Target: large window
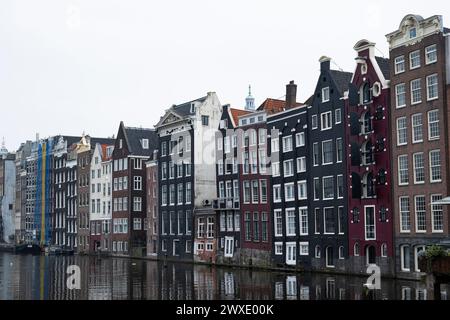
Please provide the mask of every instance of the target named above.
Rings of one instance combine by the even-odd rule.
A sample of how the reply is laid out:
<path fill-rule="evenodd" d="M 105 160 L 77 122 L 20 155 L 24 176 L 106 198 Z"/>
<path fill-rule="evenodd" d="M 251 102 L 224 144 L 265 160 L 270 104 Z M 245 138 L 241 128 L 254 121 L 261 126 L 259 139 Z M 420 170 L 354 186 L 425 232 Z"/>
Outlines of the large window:
<path fill-rule="evenodd" d="M 431 75 L 426 78 L 427 84 L 427 100 L 433 100 L 438 98 L 438 75 L 436 74 L 432 75 Z"/>
<path fill-rule="evenodd" d="M 409 179 L 408 160 L 408 155 L 400 155 L 398 158 L 398 166 L 399 174 L 398 172 L 399 185 L 408 185 L 409 183 Z"/>
<path fill-rule="evenodd" d="M 295 226 L 295 209 L 286 209 L 286 230 L 287 236 L 294 236 L 296 235 Z"/>
<path fill-rule="evenodd" d="M 397 119 L 397 145 L 399 146 L 406 145 L 407 143 L 407 121 L 406 117 L 402 117 Z"/>
<path fill-rule="evenodd" d="M 365 234 L 366 240 L 376 240 L 375 221 L 375 207 L 373 206 L 369 206 L 365 207 Z"/>
<path fill-rule="evenodd" d="M 322 144 L 322 164 L 325 165 L 332 164 L 333 162 L 333 141 L 331 140 L 327 141 L 323 141 Z"/>
<path fill-rule="evenodd" d="M 328 177 L 323 177 L 323 196 L 324 200 L 330 200 L 334 199 L 334 177 L 332 176 Z"/>
<path fill-rule="evenodd" d="M 420 55 L 420 51 L 418 49 L 417 51 L 411 52 L 410 55 L 410 69 L 415 69 L 420 67 L 421 63 Z"/>
<path fill-rule="evenodd" d="M 249 204 L 250 203 L 251 195 L 251 190 L 250 181 L 244 181 L 243 183 L 243 187 L 244 195 L 243 193 L 244 198 L 243 200 L 245 204 Z"/>
<path fill-rule="evenodd" d="M 303 132 L 301 132 L 296 134 L 296 147 L 301 147 L 305 146 L 305 133 Z"/>
<path fill-rule="evenodd" d="M 308 210 L 306 207 L 302 207 L 300 208 L 299 209 L 299 220 L 300 236 L 307 236 L 309 232 L 308 231 Z"/>
<path fill-rule="evenodd" d="M 321 116 L 321 129 L 322 131 L 331 129 L 332 127 L 332 112 L 330 111 L 331 112 L 322 113 Z"/>
<path fill-rule="evenodd" d="M 283 236 L 282 215 L 282 211 L 278 209 L 276 210 L 274 210 L 274 215 L 275 235 L 276 237 L 280 237 Z"/>
<path fill-rule="evenodd" d="M 405 71 L 405 60 L 404 56 L 400 56 L 395 58 L 395 74 L 397 74 L 401 73 Z"/>
<path fill-rule="evenodd" d="M 283 137 L 283 152 L 289 152 L 293 150 L 293 140 L 291 135 L 289 136 Z"/>
<path fill-rule="evenodd" d="M 299 200 L 306 200 L 307 198 L 307 181 L 299 181 L 298 184 L 298 196 Z"/>
<path fill-rule="evenodd" d="M 416 196 L 415 199 L 415 206 L 416 226 L 416 232 L 426 232 L 426 203 L 425 196 Z"/>
<path fill-rule="evenodd" d="M 430 182 L 432 183 L 436 182 L 440 182 L 442 181 L 441 170 L 441 163 L 440 150 L 433 150 L 435 151 L 430 151 Z"/>
<path fill-rule="evenodd" d="M 412 133 L 413 143 L 418 143 L 423 142 L 423 127 L 422 114 L 416 114 L 412 116 Z"/>
<path fill-rule="evenodd" d="M 424 154 L 422 153 L 417 153 L 413 155 L 414 167 L 414 183 L 417 184 L 421 184 L 425 183 L 425 171 L 424 158 Z"/>
<path fill-rule="evenodd" d="M 414 79 L 416 80 L 412 80 L 410 84 L 411 90 L 411 104 L 417 104 L 422 102 L 421 79 Z"/>
<path fill-rule="evenodd" d="M 441 195 L 432 195 L 431 198 L 432 223 L 432 231 L 435 233 L 440 233 L 444 231 L 443 218 L 443 206 L 435 203 L 443 199 Z"/>
<path fill-rule="evenodd" d="M 306 172 L 306 157 L 299 157 L 301 158 L 297 158 L 297 173 L 302 173 Z"/>
<path fill-rule="evenodd" d="M 436 45 L 427 46 L 425 50 L 426 64 L 430 64 L 436 62 L 437 62 L 437 47 Z"/>
<path fill-rule="evenodd" d="M 251 213 L 246 211 L 244 220 L 245 224 L 245 239 L 246 241 L 250 241 L 251 239 Z"/>
<path fill-rule="evenodd" d="M 410 270 L 410 261 L 411 255 L 410 250 L 410 246 L 406 245 L 404 245 L 400 247 L 401 254 L 400 252 L 401 260 L 401 270 L 407 272 L 411 271 Z"/>
<path fill-rule="evenodd" d="M 335 221 L 334 208 L 332 207 L 328 208 L 324 208 L 324 233 L 327 234 L 335 234 L 336 230 L 335 229 Z"/>
<path fill-rule="evenodd" d="M 283 165 L 284 177 L 290 177 L 294 175 L 294 171 L 293 160 L 286 160 L 288 161 L 284 161 Z"/>
<path fill-rule="evenodd" d="M 400 213 L 400 231 L 403 232 L 410 232 L 410 201 L 409 197 L 400 197 L 399 199 Z"/>
<path fill-rule="evenodd" d="M 436 140 L 440 138 L 440 134 L 439 117 L 439 111 L 437 110 L 433 110 L 428 113 L 428 130 L 429 140 Z"/>
<path fill-rule="evenodd" d="M 395 86 L 396 96 L 396 107 L 398 108 L 405 107 L 406 105 L 406 93 L 405 84 L 403 83 Z"/>
<path fill-rule="evenodd" d="M 294 201 L 295 199 L 294 183 L 289 183 L 285 184 L 285 201 Z"/>

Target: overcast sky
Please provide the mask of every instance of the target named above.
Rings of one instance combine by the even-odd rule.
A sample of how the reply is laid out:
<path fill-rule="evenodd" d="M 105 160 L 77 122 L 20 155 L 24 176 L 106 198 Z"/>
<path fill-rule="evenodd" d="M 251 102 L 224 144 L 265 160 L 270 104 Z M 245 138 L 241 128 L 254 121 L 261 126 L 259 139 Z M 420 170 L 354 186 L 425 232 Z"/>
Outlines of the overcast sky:
<path fill-rule="evenodd" d="M 7 149 L 15 150 L 23 140 L 34 139 L 36 132 L 42 137 L 59 134 L 80 135 L 84 131 L 92 136 L 110 136 L 116 133 L 121 119 L 128 126 L 153 127 L 170 105 L 198 98 L 210 91 L 216 91 L 222 104 L 228 103 L 242 109 L 250 83 L 258 106 L 266 97 L 281 98 L 285 95 L 285 84 L 294 79 L 299 86 L 299 101 L 303 102 L 312 94 L 318 77 L 320 56 L 328 54 L 341 69 L 353 71 L 355 54 L 352 48 L 358 40 L 365 38 L 377 43 L 378 55 L 389 56 L 385 35 L 397 29 L 402 18 L 409 12 L 427 17 L 436 14 L 444 15 L 444 24 L 450 25 L 450 2 L 438 0 L 380 1 L 367 1 L 229 0 L 167 0 L 161 1 L 111 0 L 0 0 L 0 138 L 5 137 Z"/>

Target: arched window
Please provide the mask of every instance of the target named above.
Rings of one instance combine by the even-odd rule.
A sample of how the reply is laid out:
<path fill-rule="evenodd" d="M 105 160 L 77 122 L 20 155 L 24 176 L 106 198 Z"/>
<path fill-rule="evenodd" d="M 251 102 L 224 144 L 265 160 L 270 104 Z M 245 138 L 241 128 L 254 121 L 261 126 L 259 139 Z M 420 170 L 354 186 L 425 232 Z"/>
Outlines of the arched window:
<path fill-rule="evenodd" d="M 363 156 L 363 164 L 366 165 L 371 165 L 374 163 L 373 146 L 371 141 L 367 141 L 363 144 L 362 148 Z"/>
<path fill-rule="evenodd" d="M 368 111 L 364 113 L 363 114 L 361 118 L 362 130 L 360 131 L 364 134 L 368 134 L 371 133 L 373 129 L 372 122 L 372 116 L 370 112 Z"/>
<path fill-rule="evenodd" d="M 363 194 L 364 198 L 373 198 L 375 195 L 375 188 L 373 175 L 370 171 L 370 173 L 365 174 L 363 180 Z"/>
<path fill-rule="evenodd" d="M 359 243 L 355 243 L 354 246 L 354 256 L 360 256 L 360 248 Z"/>
<path fill-rule="evenodd" d="M 367 81 L 366 84 L 365 82 L 361 88 L 361 90 L 362 104 L 364 104 L 370 102 L 372 97 L 371 96 L 371 92 L 370 85 Z"/>
<path fill-rule="evenodd" d="M 339 259 L 343 260 L 344 258 L 345 260 L 344 253 L 344 248 L 345 247 L 341 246 L 339 248 Z"/>

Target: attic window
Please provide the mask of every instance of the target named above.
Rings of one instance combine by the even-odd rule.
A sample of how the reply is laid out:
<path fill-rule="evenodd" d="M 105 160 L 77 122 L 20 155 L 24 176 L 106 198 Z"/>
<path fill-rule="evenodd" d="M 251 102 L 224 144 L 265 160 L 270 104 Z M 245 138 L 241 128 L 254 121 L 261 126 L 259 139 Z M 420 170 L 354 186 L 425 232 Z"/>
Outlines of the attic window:
<path fill-rule="evenodd" d="M 196 109 L 195 107 L 195 103 L 191 103 L 190 112 L 191 113 L 195 113 Z"/>
<path fill-rule="evenodd" d="M 409 30 L 409 35 L 410 39 L 416 38 L 417 34 L 417 32 L 415 27 L 411 27 Z"/>
<path fill-rule="evenodd" d="M 149 140 L 147 139 L 142 139 L 142 148 L 145 149 L 149 149 Z"/>
<path fill-rule="evenodd" d="M 119 148 L 120 150 L 123 146 L 123 140 L 121 139 L 119 139 Z"/>

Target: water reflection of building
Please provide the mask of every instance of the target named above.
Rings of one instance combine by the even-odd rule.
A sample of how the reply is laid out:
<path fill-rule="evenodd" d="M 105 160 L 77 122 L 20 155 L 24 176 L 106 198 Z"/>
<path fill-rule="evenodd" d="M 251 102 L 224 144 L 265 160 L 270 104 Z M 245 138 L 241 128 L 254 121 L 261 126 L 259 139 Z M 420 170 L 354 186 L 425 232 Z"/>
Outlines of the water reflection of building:
<path fill-rule="evenodd" d="M 192 300 L 194 297 L 194 291 L 198 289 L 197 285 L 199 278 L 197 274 L 197 283 L 194 277 L 194 267 L 190 265 L 176 265 L 171 263 L 165 266 L 160 264 L 159 272 L 160 278 L 160 296 L 162 300 Z M 198 295 L 195 293 L 195 299 L 198 299 Z M 203 266 L 199 267 L 203 269 Z"/>

